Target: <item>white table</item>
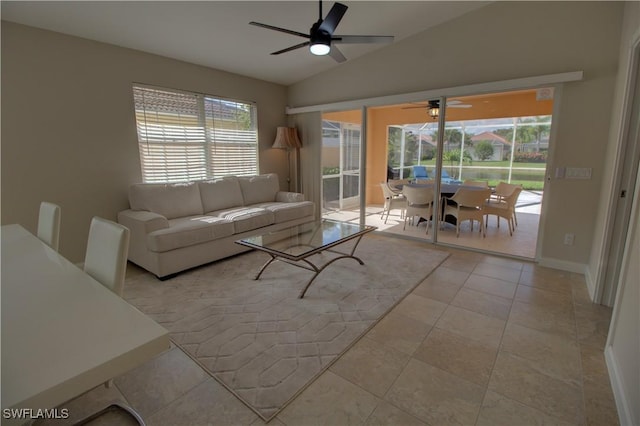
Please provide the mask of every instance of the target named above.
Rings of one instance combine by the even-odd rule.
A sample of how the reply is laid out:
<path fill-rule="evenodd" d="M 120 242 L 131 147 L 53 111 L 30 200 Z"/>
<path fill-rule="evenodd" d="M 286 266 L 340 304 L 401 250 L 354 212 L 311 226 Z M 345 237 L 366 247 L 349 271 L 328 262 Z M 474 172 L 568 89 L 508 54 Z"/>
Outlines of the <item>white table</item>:
<path fill-rule="evenodd" d="M 18 225 L 1 226 L 1 386 L 2 408 L 19 408 L 48 409 L 53 408 L 135 367 L 168 348 L 170 344 L 167 330 L 129 304 Z"/>

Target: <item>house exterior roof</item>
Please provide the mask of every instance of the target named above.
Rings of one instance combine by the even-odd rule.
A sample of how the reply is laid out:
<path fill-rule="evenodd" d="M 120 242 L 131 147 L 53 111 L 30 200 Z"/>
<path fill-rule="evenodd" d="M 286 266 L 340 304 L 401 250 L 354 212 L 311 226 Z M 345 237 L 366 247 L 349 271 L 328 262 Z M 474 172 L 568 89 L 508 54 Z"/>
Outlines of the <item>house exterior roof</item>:
<path fill-rule="evenodd" d="M 502 137 L 491 132 L 484 132 L 482 133 L 481 133 L 471 137 L 471 140 L 475 142 L 482 141 L 498 142 L 499 143 L 510 146 L 511 142 L 507 140 Z"/>

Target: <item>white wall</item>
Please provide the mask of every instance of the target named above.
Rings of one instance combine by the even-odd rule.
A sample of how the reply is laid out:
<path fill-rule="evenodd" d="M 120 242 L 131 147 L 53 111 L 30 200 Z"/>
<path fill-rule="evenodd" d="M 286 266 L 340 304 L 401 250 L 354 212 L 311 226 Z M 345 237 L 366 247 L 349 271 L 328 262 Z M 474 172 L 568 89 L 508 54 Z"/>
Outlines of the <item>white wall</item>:
<path fill-rule="evenodd" d="M 640 184 L 640 175 L 637 175 L 632 212 L 625 251 L 610 329 L 605 353 L 621 425 L 640 425 L 640 261 Z M 631 51 L 640 39 L 640 2 L 628 2 L 625 6 L 619 62 L 618 77 L 614 107 L 612 111 L 612 123 L 607 154 L 606 187 L 615 185 L 618 166 L 615 161 L 620 147 L 624 99 L 624 93 L 629 79 L 633 77 L 630 72 Z M 603 193 L 600 201 L 601 206 L 598 217 L 595 242 L 588 274 L 595 279 L 606 268 L 602 261 L 606 237 L 606 223 L 612 201 L 608 193 Z M 635 95 L 640 96 L 640 87 L 636 87 Z"/>
<path fill-rule="evenodd" d="M 589 261 L 601 188 L 610 116 L 601 112 L 611 109 L 616 75 L 623 5 L 619 2 L 496 2 L 485 7 L 368 55 L 345 63 L 333 69 L 289 87 L 289 105 L 295 107 L 413 92 L 573 71 L 584 71 L 584 81 L 565 84 L 559 109 L 553 160 L 549 167 L 593 167 L 592 180 L 552 180 L 545 189 L 546 220 L 543 225 L 542 260 L 548 264 L 583 271 Z M 564 233 L 575 233 L 575 245 L 563 245 Z"/>
<path fill-rule="evenodd" d="M 128 207 L 127 192 L 129 184 L 141 181 L 141 176 L 131 87 L 134 82 L 192 91 L 225 97 L 257 102 L 261 172 L 277 172 L 286 188 L 286 155 L 280 150 L 270 150 L 277 126 L 285 125 L 286 88 L 282 86 L 136 51 L 2 21 L 2 149 L 1 168 L 2 224 L 19 223 L 35 233 L 39 202 L 46 199 L 62 206 L 62 218 L 60 252 L 73 261 L 83 260 L 90 220 L 95 214 L 115 221 L 117 211 Z"/>
<path fill-rule="evenodd" d="M 619 287 L 612 319 L 605 355 L 618 410 L 621 425 L 640 425 L 640 271 L 640 211 L 640 173 L 636 186 L 634 206 L 624 263 L 621 270 Z"/>
<path fill-rule="evenodd" d="M 606 154 L 606 163 L 603 179 L 603 188 L 616 188 L 617 182 L 622 165 L 617 163 L 619 153 L 622 148 L 621 140 L 625 126 L 623 112 L 625 91 L 628 83 L 630 66 L 631 52 L 634 43 L 640 34 L 640 2 L 626 2 L 619 54 L 618 74 L 616 83 L 614 103 L 611 114 L 611 123 Z M 602 281 L 606 272 L 606 261 L 609 254 L 605 251 L 608 247 L 606 243 L 610 229 L 610 223 L 611 205 L 618 200 L 616 194 L 605 193 L 601 195 L 595 229 L 595 235 L 587 277 L 591 293 L 595 292 L 595 286 Z M 636 88 L 638 94 L 640 92 L 640 88 Z"/>

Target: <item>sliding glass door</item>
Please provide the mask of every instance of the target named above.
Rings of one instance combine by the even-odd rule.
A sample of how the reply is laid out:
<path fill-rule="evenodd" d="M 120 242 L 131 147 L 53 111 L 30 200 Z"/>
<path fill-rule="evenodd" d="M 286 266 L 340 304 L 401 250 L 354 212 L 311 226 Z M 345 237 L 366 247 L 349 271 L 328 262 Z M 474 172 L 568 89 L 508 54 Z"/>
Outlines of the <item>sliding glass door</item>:
<path fill-rule="evenodd" d="M 361 138 L 361 129 L 360 124 L 328 120 L 322 120 L 322 172 L 323 214 L 327 212 L 357 209 L 360 201 L 360 160 Z"/>
<path fill-rule="evenodd" d="M 341 208 L 354 208 L 359 206 L 360 194 L 360 160 L 361 138 L 361 130 L 359 125 L 344 123 L 341 126 L 342 133 L 341 144 L 341 183 L 342 191 L 340 195 L 341 203 Z"/>
<path fill-rule="evenodd" d="M 517 228 L 511 233 L 505 219 L 498 227 L 498 218 L 492 215 L 487 223 L 487 237 L 482 237 L 477 221 L 471 231 L 470 221 L 463 222 L 459 236 L 456 231 L 455 220 L 448 219 L 427 235 L 424 220 L 417 227 L 404 227 L 402 217 L 392 211 L 379 226 L 380 230 L 455 245 L 535 259 L 538 231 L 551 135 L 553 100 L 553 90 L 547 88 L 488 94 L 446 99 L 446 107 L 439 107 L 446 98 L 427 100 L 422 102 L 375 107 L 375 123 L 371 127 L 375 129 L 384 129 L 387 147 L 385 164 L 379 166 L 386 169 L 387 181 L 409 180 L 411 184 L 433 186 L 439 193 L 437 200 L 447 203 L 442 197 L 450 197 L 461 187 L 486 186 L 494 189 L 502 182 L 522 187 L 516 206 Z"/>

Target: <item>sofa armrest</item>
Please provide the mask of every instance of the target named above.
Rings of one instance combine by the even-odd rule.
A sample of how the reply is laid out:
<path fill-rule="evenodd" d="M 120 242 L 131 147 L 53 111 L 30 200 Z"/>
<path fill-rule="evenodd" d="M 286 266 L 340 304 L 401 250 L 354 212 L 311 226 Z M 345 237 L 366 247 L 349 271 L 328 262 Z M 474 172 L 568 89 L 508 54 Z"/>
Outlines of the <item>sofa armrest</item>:
<path fill-rule="evenodd" d="M 276 194 L 276 202 L 297 202 L 304 201 L 304 198 L 303 194 L 294 192 L 278 191 Z"/>
<path fill-rule="evenodd" d="M 133 232 L 141 232 L 145 234 L 161 229 L 169 228 L 169 223 L 166 217 L 159 214 L 148 211 L 140 210 L 125 210 L 118 213 L 118 222 L 127 227 Z"/>

